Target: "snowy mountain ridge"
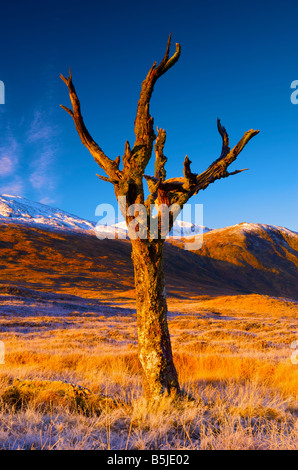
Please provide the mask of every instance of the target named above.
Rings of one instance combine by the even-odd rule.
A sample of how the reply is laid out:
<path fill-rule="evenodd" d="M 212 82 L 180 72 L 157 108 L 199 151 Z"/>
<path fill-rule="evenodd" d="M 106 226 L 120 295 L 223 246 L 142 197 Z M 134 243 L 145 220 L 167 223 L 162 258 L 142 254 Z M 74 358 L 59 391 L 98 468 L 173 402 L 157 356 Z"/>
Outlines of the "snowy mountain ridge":
<path fill-rule="evenodd" d="M 97 222 L 85 220 L 60 209 L 51 207 L 47 205 L 29 200 L 23 197 L 4 194 L 0 196 L 0 220 L 4 219 L 13 223 L 26 223 L 26 224 L 47 226 L 54 229 L 83 231 L 109 234 L 114 233 L 118 233 L 127 234 L 127 229 L 125 221 L 114 224 L 110 226 L 95 224 Z M 173 228 L 169 235 L 172 236 L 192 236 L 210 231 L 211 229 L 180 220 L 176 220 Z"/>
<path fill-rule="evenodd" d="M 54 228 L 81 230 L 87 231 L 94 230 L 95 223 L 90 221 L 85 220 L 61 210 L 57 208 L 53 208 L 47 205 L 29 200 L 23 197 L 4 194 L 0 196 L 0 220 L 5 219 L 17 223 L 24 223 L 36 225 L 45 225 Z"/>
<path fill-rule="evenodd" d="M 185 237 L 197 235 L 205 233 L 213 230 L 207 227 L 195 224 L 194 223 L 178 219 L 174 221 L 174 225 L 168 236 L 175 237 Z M 127 233 L 127 227 L 125 221 L 123 221 L 113 225 L 118 229 L 125 230 Z"/>
<path fill-rule="evenodd" d="M 108 234 L 115 233 L 121 233 L 125 237 L 127 233 L 127 229 L 125 221 L 114 224 L 110 226 L 104 225 L 99 225 L 94 221 L 89 221 L 76 216 L 60 209 L 51 207 L 47 205 L 29 200 L 23 197 L 4 194 L 0 196 L 0 221 L 15 223 L 23 223 L 35 226 L 43 226 L 50 229 L 68 231 L 77 231 L 86 233 L 95 234 L 95 232 Z M 219 234 L 228 229 L 243 232 L 255 232 L 261 228 L 268 231 L 274 229 L 288 232 L 288 234 L 298 234 L 286 228 L 272 225 L 249 223 L 244 222 L 230 227 L 226 227 L 218 229 L 211 229 L 207 227 L 194 224 L 190 222 L 180 220 L 176 220 L 169 236 L 174 238 L 187 237 L 210 232 Z"/>

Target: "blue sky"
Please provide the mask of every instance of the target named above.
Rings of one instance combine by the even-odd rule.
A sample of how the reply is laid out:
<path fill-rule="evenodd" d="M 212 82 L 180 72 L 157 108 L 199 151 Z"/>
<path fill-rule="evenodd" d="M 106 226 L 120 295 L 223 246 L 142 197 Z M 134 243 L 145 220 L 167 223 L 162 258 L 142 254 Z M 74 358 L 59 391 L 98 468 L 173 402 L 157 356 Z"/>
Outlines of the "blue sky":
<path fill-rule="evenodd" d="M 192 170 L 200 174 L 221 154 L 221 140 L 216 127 L 217 116 L 228 130 L 231 145 L 235 145 L 246 130 L 253 128 L 261 131 L 245 148 L 230 169 L 247 168 L 251 170 L 214 183 L 191 201 L 204 204 L 204 224 L 213 228 L 236 224 L 244 221 L 280 225 L 297 231 L 297 180 L 298 106 L 291 103 L 291 82 L 298 79 L 297 54 L 297 24 L 298 4 L 296 0 L 270 1 L 155 1 L 147 2 L 125 1 L 46 1 L 14 1 L 1 6 L 0 33 L 1 45 L 0 78 L 5 84 L 5 105 L 0 105 L 0 193 L 19 195 L 55 206 L 87 219 L 96 220 L 95 209 L 99 203 L 116 203 L 112 186 L 97 179 L 96 175 L 100 170 L 80 141 L 70 117 L 58 105 L 70 106 L 67 89 L 59 77 L 60 73 L 67 74 L 70 65 L 74 81 L 81 103 L 84 120 L 92 136 L 111 159 L 123 154 L 125 139 L 134 142 L 133 125 L 141 82 L 154 61 L 162 58 L 170 30 L 172 34 L 173 50 L 175 42 L 181 43 L 182 53 L 177 64 L 157 82 L 150 106 L 155 125 L 166 129 L 167 177 L 181 176 L 185 154 L 192 160 Z"/>

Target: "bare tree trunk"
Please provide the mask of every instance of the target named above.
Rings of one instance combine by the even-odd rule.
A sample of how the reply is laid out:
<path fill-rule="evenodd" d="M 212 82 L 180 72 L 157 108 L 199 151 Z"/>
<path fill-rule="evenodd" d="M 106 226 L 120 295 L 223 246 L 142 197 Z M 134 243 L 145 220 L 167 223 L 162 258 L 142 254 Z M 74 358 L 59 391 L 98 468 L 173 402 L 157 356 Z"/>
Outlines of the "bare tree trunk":
<path fill-rule="evenodd" d="M 144 390 L 146 398 L 153 399 L 160 397 L 163 393 L 176 394 L 180 393 L 177 373 L 174 365 L 173 360 L 170 338 L 167 321 L 167 307 L 163 260 L 163 241 L 159 240 L 145 241 L 140 239 L 132 241 L 132 256 L 134 267 L 135 276 L 137 311 L 138 345 L 138 353 L 143 373 Z"/>
<path fill-rule="evenodd" d="M 218 119 L 217 126 L 222 139 L 222 154 L 201 174 L 192 173 L 188 156 L 184 157 L 183 176 L 166 179 L 165 165 L 167 158 L 163 153 L 166 136 L 165 130 L 157 129 L 157 137 L 153 129 L 153 119 L 150 114 L 149 106 L 155 83 L 163 75 L 178 61 L 181 51 L 181 46 L 177 43 L 175 53 L 170 57 L 169 53 L 171 41 L 170 34 L 164 57 L 158 65 L 154 62 L 142 84 L 135 122 L 135 133 L 136 139 L 132 150 L 127 140 L 125 144 L 125 150 L 122 160 L 124 168 L 120 169 L 121 157 L 117 156 L 115 160 L 110 159 L 93 139 L 86 128 L 81 112 L 80 103 L 72 79 L 71 70 L 68 77 L 61 76 L 69 91 L 72 109 L 62 106 L 72 117 L 81 140 L 107 176 L 96 175 L 101 179 L 113 184 L 116 197 L 126 196 L 126 210 L 135 204 L 144 205 L 147 218 L 151 216 L 151 205 L 165 205 L 169 208 L 176 204 L 181 210 L 190 198 L 217 180 L 241 173 L 246 169 L 229 172 L 228 168 L 236 159 L 246 145 L 260 131 L 252 129 L 246 132 L 232 150 L 229 145 L 229 135 Z M 164 393 L 180 393 L 177 373 L 174 366 L 167 322 L 167 309 L 163 261 L 163 239 L 148 239 L 132 239 L 132 257 L 134 265 L 137 303 L 137 317 L 139 348 L 139 358 L 143 369 L 145 394 L 147 398 L 158 398 Z M 155 167 L 154 176 L 144 174 L 151 157 L 155 140 Z M 143 178 L 147 181 L 149 192 L 147 199 L 144 198 Z M 169 225 L 170 231 L 173 221 L 172 216 Z M 131 217 L 127 217 L 125 222 L 130 223 Z M 162 215 L 162 207 L 157 211 Z"/>

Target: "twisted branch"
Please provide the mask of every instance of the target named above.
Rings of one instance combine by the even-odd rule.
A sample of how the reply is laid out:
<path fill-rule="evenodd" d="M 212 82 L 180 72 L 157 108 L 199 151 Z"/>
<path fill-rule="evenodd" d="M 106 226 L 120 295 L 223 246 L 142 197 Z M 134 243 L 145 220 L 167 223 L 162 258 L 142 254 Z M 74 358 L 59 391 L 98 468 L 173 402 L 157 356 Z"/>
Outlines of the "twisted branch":
<path fill-rule="evenodd" d="M 148 205 L 150 200 L 155 202 L 158 191 L 163 191 L 163 194 L 167 192 L 167 197 L 163 196 L 164 201 L 168 200 L 170 205 L 175 204 L 179 204 L 182 210 L 183 205 L 194 195 L 200 191 L 205 189 L 212 183 L 218 179 L 225 178 L 245 171 L 249 169 L 236 170 L 232 172 L 227 171 L 228 166 L 235 160 L 251 138 L 258 134 L 259 130 L 248 130 L 234 148 L 230 151 L 229 142 L 229 137 L 225 128 L 221 126 L 219 119 L 217 121 L 218 129 L 223 141 L 222 149 L 220 157 L 213 162 L 204 172 L 198 175 L 192 172 L 190 167 L 191 163 L 187 155 L 185 158 L 183 172 L 184 176 L 161 181 L 158 178 L 146 175 L 146 177 L 150 193 L 147 202 Z"/>
<path fill-rule="evenodd" d="M 103 151 L 93 139 L 85 126 L 81 112 L 80 104 L 72 79 L 71 68 L 67 78 L 60 74 L 60 77 L 67 86 L 69 91 L 69 95 L 72 106 L 72 110 L 62 105 L 59 105 L 73 118 L 76 129 L 82 142 L 93 156 L 96 162 L 106 173 L 110 177 L 114 179 L 121 179 L 121 173 L 119 170 L 119 157 L 114 161 L 107 157 Z"/>
<path fill-rule="evenodd" d="M 134 130 L 136 138 L 132 153 L 137 159 L 138 172 L 143 174 L 146 167 L 151 157 L 154 139 L 156 138 L 153 128 L 153 119 L 150 114 L 149 109 L 149 105 L 154 86 L 159 77 L 160 77 L 165 73 L 178 61 L 181 51 L 181 47 L 177 43 L 175 52 L 171 58 L 169 58 L 169 53 L 171 41 L 171 35 L 170 33 L 167 45 L 166 52 L 163 59 L 157 67 L 155 61 L 142 84 L 135 122 Z"/>

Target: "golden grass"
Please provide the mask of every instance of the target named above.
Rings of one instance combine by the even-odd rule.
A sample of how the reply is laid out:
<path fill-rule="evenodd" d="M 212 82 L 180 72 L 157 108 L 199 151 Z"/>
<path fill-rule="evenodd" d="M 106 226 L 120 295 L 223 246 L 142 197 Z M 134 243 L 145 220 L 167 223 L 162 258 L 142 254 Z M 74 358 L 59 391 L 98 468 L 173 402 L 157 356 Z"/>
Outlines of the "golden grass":
<path fill-rule="evenodd" d="M 130 312 L 122 316 L 98 316 L 89 314 L 60 316 L 5 317 L 2 321 L 3 328 L 0 339 L 5 343 L 5 364 L 0 366 L 0 448 L 7 449 L 232 449 L 296 449 L 298 440 L 297 405 L 298 375 L 297 365 L 292 364 L 290 344 L 296 338 L 295 303 L 261 296 L 238 296 L 188 301 L 170 300 L 169 326 L 172 338 L 174 357 L 181 385 L 195 400 L 185 399 L 179 402 L 166 397 L 150 408 L 142 399 L 141 376 L 137 355 L 136 319 Z"/>

